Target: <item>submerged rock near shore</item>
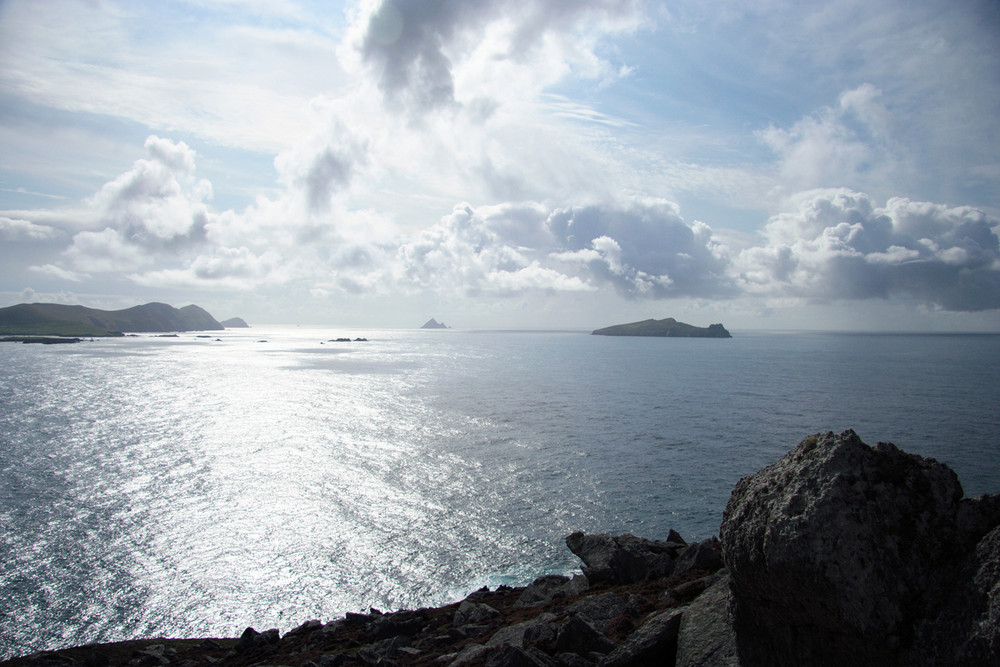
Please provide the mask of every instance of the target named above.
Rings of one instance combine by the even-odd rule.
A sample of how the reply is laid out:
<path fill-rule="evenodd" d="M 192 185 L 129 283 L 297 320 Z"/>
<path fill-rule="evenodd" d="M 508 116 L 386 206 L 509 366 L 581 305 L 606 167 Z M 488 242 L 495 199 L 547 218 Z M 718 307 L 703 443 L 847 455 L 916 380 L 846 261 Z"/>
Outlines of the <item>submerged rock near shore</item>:
<path fill-rule="evenodd" d="M 310 620 L 289 631 L 246 629 L 238 639 L 146 640 L 47 652 L 2 663 L 6 665 L 257 665 L 520 665 L 550 667 L 653 665 L 713 666 L 718 665 L 1000 665 L 1000 494 L 965 499 L 957 476 L 942 463 L 903 452 L 887 442 L 869 448 L 853 431 L 812 435 L 779 461 L 738 482 L 724 513 L 720 537 L 689 544 L 673 530 L 661 541 L 626 535 L 572 533 L 565 543 L 583 561 L 581 576 L 543 575 L 526 587 L 477 590 L 460 602 L 433 609 L 356 613 L 331 621 Z"/>

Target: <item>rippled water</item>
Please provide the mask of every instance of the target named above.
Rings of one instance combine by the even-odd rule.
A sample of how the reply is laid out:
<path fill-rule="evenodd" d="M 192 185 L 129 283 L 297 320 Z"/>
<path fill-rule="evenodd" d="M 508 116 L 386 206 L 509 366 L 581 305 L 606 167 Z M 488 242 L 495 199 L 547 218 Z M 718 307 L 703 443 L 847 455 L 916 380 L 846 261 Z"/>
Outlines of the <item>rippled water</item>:
<path fill-rule="evenodd" d="M 811 432 L 853 428 L 867 441 L 890 440 L 908 450 L 945 460 L 957 470 L 968 494 L 1000 490 L 1000 336 L 923 336 L 747 333 L 730 340 L 604 338 L 574 333 L 419 331 L 350 331 L 287 328 L 161 338 L 147 336 L 60 346 L 0 344 L 0 658 L 70 644 L 148 636 L 235 636 L 246 626 L 290 628 L 310 618 L 328 619 L 372 606 L 389 609 L 441 604 L 484 585 L 522 584 L 545 572 L 571 571 L 579 565 L 562 541 L 573 530 L 625 532 L 661 538 L 672 526 L 690 539 L 715 535 L 729 491 L 739 478 L 776 459 Z M 332 343 L 329 338 L 367 336 L 368 342 Z"/>

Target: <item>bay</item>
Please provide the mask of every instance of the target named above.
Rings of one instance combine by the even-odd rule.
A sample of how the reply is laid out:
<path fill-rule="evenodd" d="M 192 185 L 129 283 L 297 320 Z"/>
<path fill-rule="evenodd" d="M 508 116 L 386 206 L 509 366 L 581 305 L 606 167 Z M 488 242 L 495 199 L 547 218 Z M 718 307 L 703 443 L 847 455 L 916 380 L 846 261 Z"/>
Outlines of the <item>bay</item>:
<path fill-rule="evenodd" d="M 738 479 L 774 461 L 811 433 L 852 428 L 870 444 L 883 440 L 953 466 L 969 495 L 1000 490 L 1000 416 L 1000 336 L 737 332 L 731 340 L 594 337 L 581 332 L 361 331 L 276 327 L 164 338 L 148 336 L 90 341 L 70 346 L 1 345 L 0 358 L 0 658 L 75 644 L 150 636 L 236 636 L 247 626 L 287 630 L 310 618 L 332 619 L 352 610 L 411 608 L 453 601 L 484 585 L 524 584 L 542 573 L 573 571 L 579 565 L 562 540 L 575 529 L 662 537 L 673 527 L 691 541 L 716 534 L 728 494 Z"/>

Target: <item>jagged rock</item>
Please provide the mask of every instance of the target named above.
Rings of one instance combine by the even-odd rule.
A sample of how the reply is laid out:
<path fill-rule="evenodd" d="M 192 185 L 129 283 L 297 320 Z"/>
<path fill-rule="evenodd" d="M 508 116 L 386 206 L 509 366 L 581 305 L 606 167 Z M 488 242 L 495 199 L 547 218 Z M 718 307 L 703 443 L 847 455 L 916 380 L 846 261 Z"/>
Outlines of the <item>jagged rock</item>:
<path fill-rule="evenodd" d="M 917 637 L 906 663 L 913 666 L 933 665 L 1000 665 L 1000 526 L 989 532 L 979 543 L 960 569 L 959 585 L 953 585 L 942 591 L 943 599 L 937 615 L 920 624 L 917 631 Z"/>
<path fill-rule="evenodd" d="M 486 623 L 499 616 L 499 612 L 495 609 L 487 604 L 483 603 L 476 603 L 465 600 L 459 606 L 455 613 L 453 620 L 453 626 L 457 628 L 462 626 Z"/>
<path fill-rule="evenodd" d="M 737 483 L 724 513 L 721 536 L 735 600 L 734 619 L 740 660 L 745 664 L 792 665 L 903 665 L 919 621 L 931 613 L 932 593 L 954 579 L 957 546 L 977 539 L 958 530 L 958 520 L 962 488 L 954 472 L 941 463 L 903 452 L 888 442 L 869 447 L 851 430 L 838 435 L 831 433 L 806 438 L 788 456 Z"/>
<path fill-rule="evenodd" d="M 517 606 L 536 606 L 550 601 L 555 598 L 576 595 L 585 591 L 589 586 L 587 578 L 581 575 L 577 575 L 572 578 L 562 575 L 545 575 L 536 579 L 528 586 L 523 591 L 517 602 Z"/>
<path fill-rule="evenodd" d="M 731 596 L 729 576 L 722 573 L 714 577 L 715 582 L 709 587 L 683 611 L 677 641 L 676 667 L 736 667 L 740 664 L 737 656 L 735 636 L 732 626 L 730 615 Z"/>
<path fill-rule="evenodd" d="M 485 654 L 489 653 L 491 649 L 481 644 L 475 643 L 470 643 L 463 647 L 461 651 L 453 654 L 447 654 L 440 657 L 438 661 L 449 665 L 449 667 L 456 667 L 460 665 L 479 661 Z"/>
<path fill-rule="evenodd" d="M 402 636 L 397 636 L 362 646 L 358 651 L 357 654 L 360 659 L 369 664 L 385 664 L 390 659 L 399 654 L 410 655 L 401 651 L 409 647 L 409 643 L 408 639 Z"/>
<path fill-rule="evenodd" d="M 576 532 L 566 537 L 566 542 L 571 551 L 584 561 L 583 573 L 591 584 L 600 583 L 630 583 L 644 580 L 650 577 L 670 575 L 673 567 L 673 559 L 676 554 L 676 546 L 663 541 L 643 539 L 629 534 L 613 536 L 607 534 L 587 535 L 581 532 Z"/>
<path fill-rule="evenodd" d="M 593 652 L 607 654 L 616 647 L 606 636 L 592 625 L 584 615 L 575 614 L 559 628 L 555 642 L 555 650 L 559 652 L 573 652 L 583 655 Z"/>
<path fill-rule="evenodd" d="M 560 667 L 559 662 L 535 648 L 525 649 L 510 645 L 506 645 L 501 648 L 492 652 L 485 662 L 485 667 Z"/>
<path fill-rule="evenodd" d="M 308 634 L 314 631 L 319 630 L 324 627 L 322 621 L 314 619 L 305 622 L 289 631 L 283 636 L 286 638 Z"/>
<path fill-rule="evenodd" d="M 489 647 L 499 646 L 507 644 L 523 648 L 527 642 L 536 642 L 549 641 L 555 637 L 556 630 L 551 627 L 556 615 L 549 613 L 543 613 L 535 618 L 502 628 L 495 633 L 485 644 Z"/>
<path fill-rule="evenodd" d="M 571 613 L 582 614 L 592 621 L 597 627 L 602 629 L 612 620 L 627 613 L 628 603 L 623 595 L 609 592 L 603 594 L 584 597 L 568 606 L 567 611 Z"/>
<path fill-rule="evenodd" d="M 675 658 L 682 612 L 670 610 L 659 613 L 636 630 L 601 662 L 602 667 L 621 667 L 632 666 L 643 667 L 647 666 L 672 665 Z"/>
<path fill-rule="evenodd" d="M 714 572 L 724 567 L 721 544 L 717 538 L 710 538 L 703 541 L 687 546 L 678 556 L 675 560 L 672 574 L 676 576 L 695 570 L 701 570 L 709 572 Z"/>
<path fill-rule="evenodd" d="M 254 648 L 258 643 L 259 634 L 253 627 L 247 627 L 242 634 L 240 638 L 234 646 L 234 650 L 239 653 Z"/>

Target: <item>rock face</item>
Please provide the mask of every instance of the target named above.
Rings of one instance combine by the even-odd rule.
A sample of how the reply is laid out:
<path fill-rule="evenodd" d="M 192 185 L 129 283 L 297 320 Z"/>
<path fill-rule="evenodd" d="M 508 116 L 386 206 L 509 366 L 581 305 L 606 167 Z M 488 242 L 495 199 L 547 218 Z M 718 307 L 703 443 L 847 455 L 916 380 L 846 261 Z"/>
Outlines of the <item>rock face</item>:
<path fill-rule="evenodd" d="M 946 465 L 903 452 L 888 442 L 869 447 L 852 431 L 811 436 L 779 461 L 738 482 L 727 505 L 721 529 L 725 562 L 732 580 L 734 623 L 740 660 L 745 665 L 828 665 L 997 664 L 997 616 L 1000 606 L 997 590 L 996 539 L 975 547 L 1000 518 L 995 498 L 965 499 L 957 477 Z M 967 662 L 967 656 L 989 656 L 993 662 Z M 920 653 L 933 644 L 937 657 Z"/>

